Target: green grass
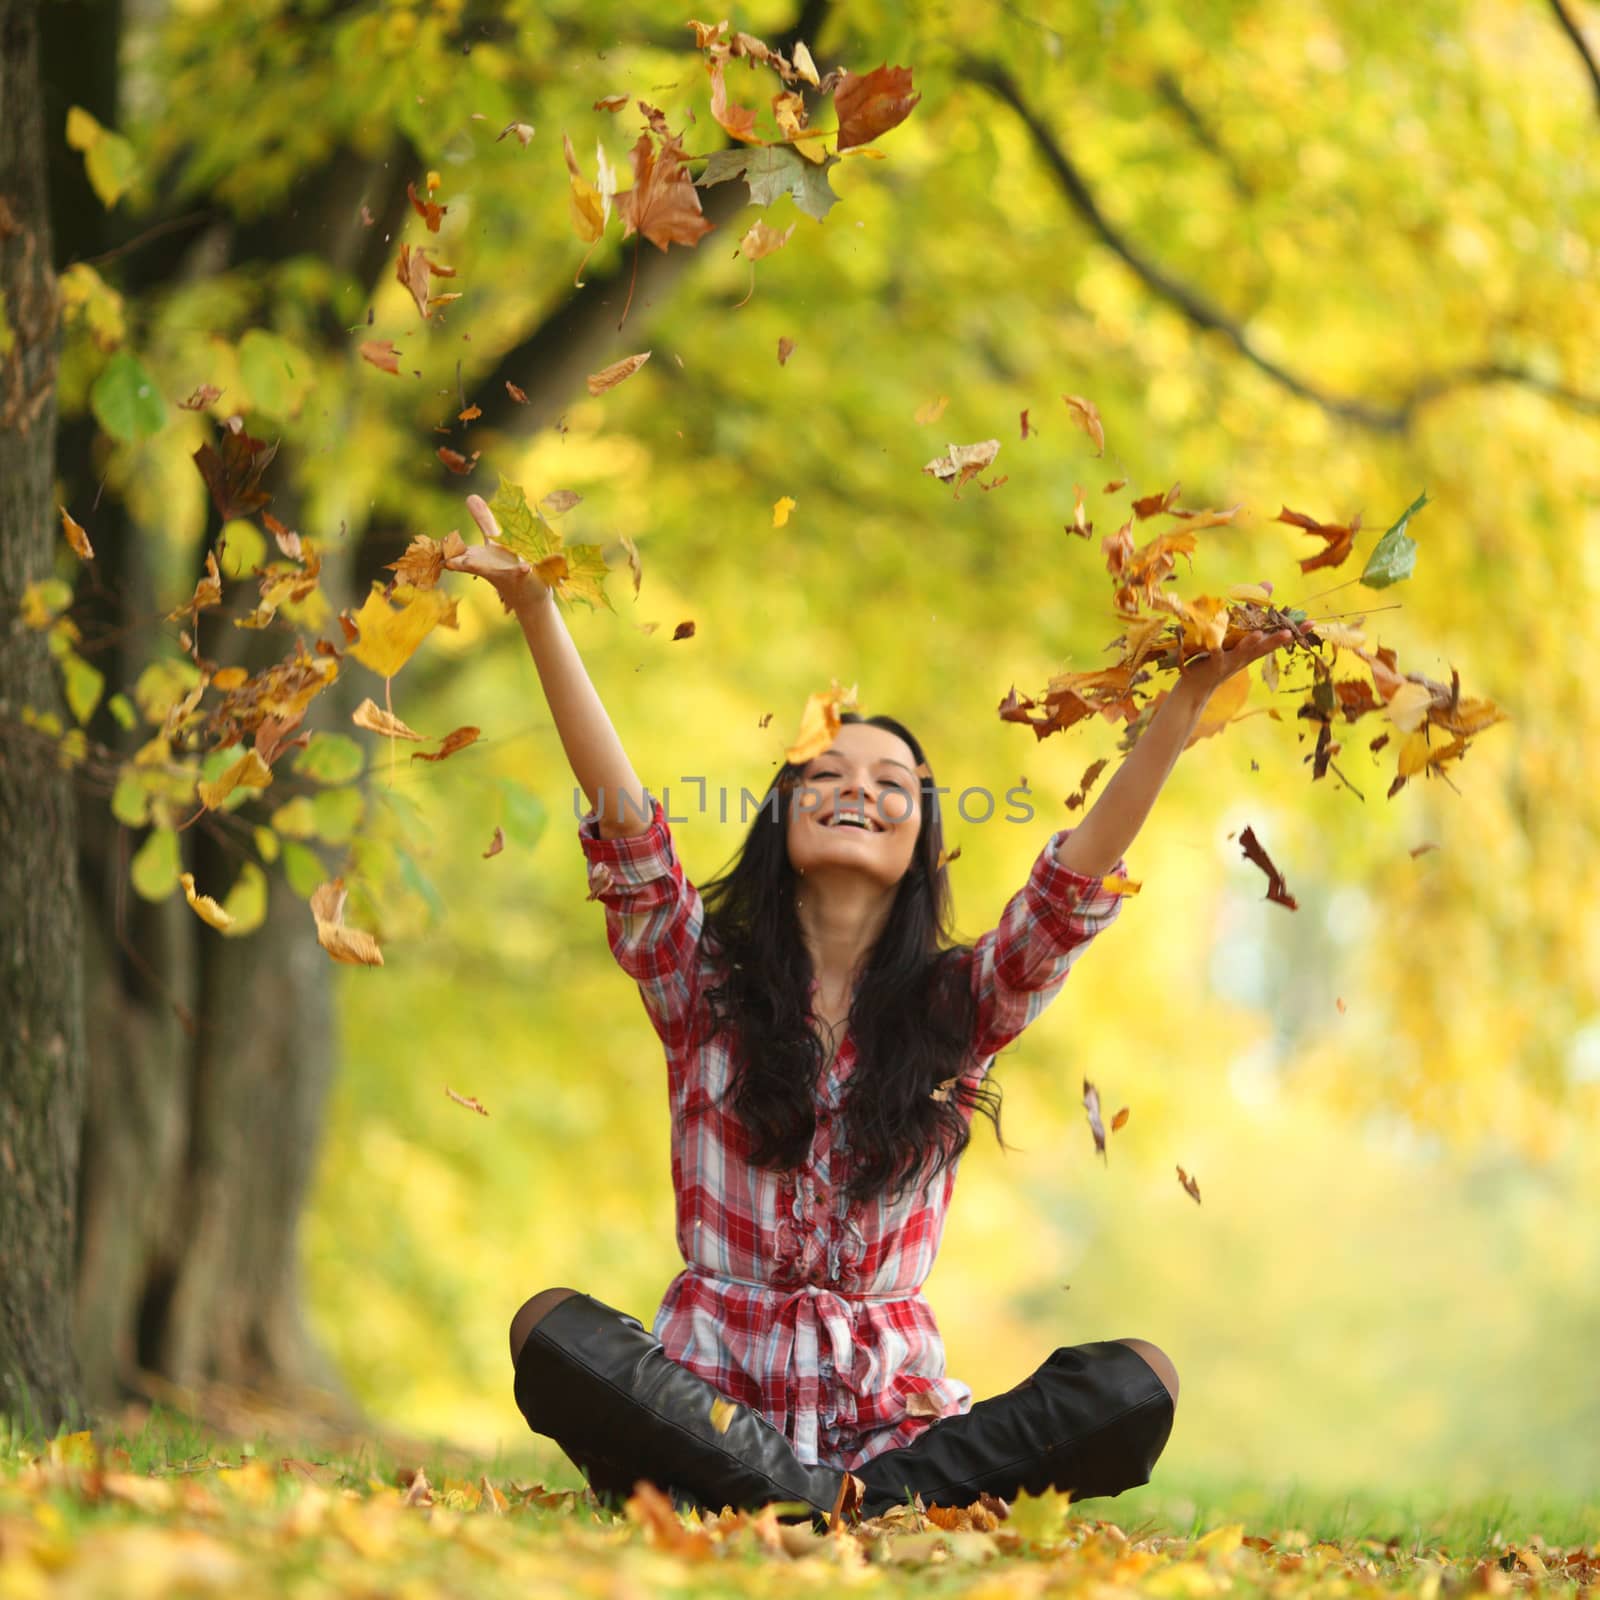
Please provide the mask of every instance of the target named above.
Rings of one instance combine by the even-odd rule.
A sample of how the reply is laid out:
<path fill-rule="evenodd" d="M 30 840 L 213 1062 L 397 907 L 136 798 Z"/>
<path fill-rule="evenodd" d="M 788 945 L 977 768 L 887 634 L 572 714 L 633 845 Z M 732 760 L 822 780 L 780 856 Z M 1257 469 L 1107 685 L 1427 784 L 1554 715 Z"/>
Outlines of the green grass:
<path fill-rule="evenodd" d="M 1435 1600 L 1458 1592 L 1504 1594 L 1536 1584 L 1563 1593 L 1600 1582 L 1598 1568 L 1573 1553 L 1600 1540 L 1600 1503 L 1505 1498 L 1455 1505 L 1361 1494 L 1329 1495 L 1291 1485 L 1154 1483 L 1118 1497 L 1071 1506 L 1061 1495 L 1022 1500 L 1000 1525 L 944 1529 L 911 1511 L 832 1537 L 760 1517 L 652 1518 L 641 1502 L 622 1515 L 601 1511 L 582 1495 L 580 1475 L 552 1449 L 475 1457 L 455 1449 L 376 1438 L 320 1445 L 269 1436 L 223 1436 L 175 1412 L 157 1411 L 136 1427 L 107 1426 L 47 1441 L 0 1433 L 0 1600 L 62 1592 L 76 1596 L 261 1595 L 539 1596 L 788 1595 L 868 1586 L 888 1595 L 971 1594 L 983 1600 L 1078 1592 L 1093 1600 L 1124 1591 L 1166 1600 L 1208 1600 L 1224 1592 L 1282 1597 L 1373 1590 Z M 409 1505 L 403 1486 L 421 1465 L 430 1489 Z M 566 1492 L 544 1501 L 533 1488 Z"/>

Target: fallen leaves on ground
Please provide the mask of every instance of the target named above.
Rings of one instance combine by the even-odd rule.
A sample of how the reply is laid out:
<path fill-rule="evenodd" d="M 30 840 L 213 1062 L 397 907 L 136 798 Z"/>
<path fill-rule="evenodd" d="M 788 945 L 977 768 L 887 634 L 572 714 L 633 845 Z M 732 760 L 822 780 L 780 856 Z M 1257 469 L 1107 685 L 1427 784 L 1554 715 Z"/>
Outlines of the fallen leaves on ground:
<path fill-rule="evenodd" d="M 1048 1595 L 1084 1600 L 1119 1594 L 1163 1600 L 1207 1600 L 1226 1592 L 1269 1594 L 1286 1600 L 1332 1592 L 1502 1596 L 1529 1589 L 1591 1590 L 1600 1579 L 1600 1551 L 1533 1536 L 1512 1540 L 1495 1531 L 1450 1550 L 1431 1537 L 1354 1535 L 1324 1541 L 1305 1529 L 1223 1520 L 1178 1532 L 1149 1515 L 1131 1532 L 1051 1491 L 1010 1502 L 985 1494 L 962 1506 L 911 1502 L 869 1519 L 842 1503 L 837 1518 L 808 1521 L 794 1507 L 680 1512 L 662 1488 L 639 1479 L 618 1510 L 603 1509 L 590 1491 L 523 1481 L 487 1466 L 430 1456 L 393 1470 L 374 1468 L 367 1447 L 340 1456 L 302 1446 L 289 1455 L 258 1442 L 250 1451 L 185 1433 L 182 1451 L 128 1441 L 132 1448 L 82 1431 L 0 1457 L 0 1593 L 86 1596 L 291 1593 L 314 1571 L 319 1592 L 483 1595 L 712 1593 L 757 1596 L 812 1595 L 868 1586 L 886 1596 L 970 1594 L 992 1600 Z"/>

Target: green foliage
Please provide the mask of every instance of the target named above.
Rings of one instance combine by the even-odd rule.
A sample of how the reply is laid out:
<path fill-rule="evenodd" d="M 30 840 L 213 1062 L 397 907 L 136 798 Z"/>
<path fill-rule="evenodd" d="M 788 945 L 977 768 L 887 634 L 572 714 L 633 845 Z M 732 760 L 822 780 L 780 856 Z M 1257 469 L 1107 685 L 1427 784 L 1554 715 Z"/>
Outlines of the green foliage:
<path fill-rule="evenodd" d="M 97 421 L 114 439 L 132 445 L 159 433 L 166 423 L 167 411 L 156 380 L 143 363 L 131 351 L 123 350 L 111 357 L 90 389 L 90 403 Z"/>
<path fill-rule="evenodd" d="M 1387 531 L 1372 552 L 1361 575 L 1361 582 L 1370 588 L 1381 589 L 1411 576 L 1415 568 L 1417 544 L 1406 532 L 1409 520 L 1428 504 L 1428 496 L 1423 492 Z"/>

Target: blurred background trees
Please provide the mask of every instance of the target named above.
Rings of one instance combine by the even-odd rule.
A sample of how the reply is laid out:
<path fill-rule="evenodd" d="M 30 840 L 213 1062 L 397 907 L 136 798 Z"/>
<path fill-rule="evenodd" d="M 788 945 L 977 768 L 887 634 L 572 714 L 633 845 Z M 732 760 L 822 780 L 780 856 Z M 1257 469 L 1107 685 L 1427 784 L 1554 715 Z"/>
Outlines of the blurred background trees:
<path fill-rule="evenodd" d="M 1195 1465 L 1215 1470 L 1288 1437 L 1335 1476 L 1411 1460 L 1451 1465 L 1505 1443 L 1541 1404 L 1522 1369 L 1541 1349 L 1577 1351 L 1596 1316 L 1594 1173 L 1579 1157 L 1600 1097 L 1596 831 L 1587 622 L 1600 581 L 1597 444 L 1593 24 L 1556 6 L 1437 0 L 1386 13 L 1344 4 L 752 5 L 733 25 L 807 40 L 820 66 L 910 65 L 923 101 L 880 150 L 829 170 L 840 201 L 822 224 L 781 202 L 746 214 L 737 183 L 705 192 L 717 229 L 695 251 L 603 244 L 578 289 L 562 132 L 590 172 L 598 139 L 621 172 L 640 119 L 593 103 L 626 92 L 660 104 L 698 152 L 720 144 L 686 18 L 662 6 L 395 4 L 128 7 L 69 0 L 42 12 L 51 208 L 63 308 L 57 494 L 95 541 L 86 568 L 43 526 L 101 693 L 69 726 L 126 761 L 151 732 L 112 706 L 164 649 L 220 526 L 189 456 L 232 413 L 279 446 L 271 511 L 324 546 L 329 596 L 357 601 L 412 535 L 465 527 L 462 494 L 513 481 L 583 494 L 562 532 L 607 546 L 615 613 L 575 614 L 573 628 L 645 782 L 674 790 L 688 868 L 704 877 L 738 846 L 738 788 L 761 789 L 809 691 L 837 677 L 920 732 L 941 783 L 1036 793 L 1032 823 L 951 824 L 965 933 L 988 926 L 1116 730 L 1093 726 L 1041 743 L 993 715 L 1005 691 L 1093 664 L 1116 631 L 1098 542 L 1125 514 L 1108 480 L 1246 512 L 1202 541 L 1188 593 L 1267 578 L 1314 615 L 1356 613 L 1408 663 L 1508 709 L 1454 776 L 1383 798 L 1393 759 L 1352 742 L 1348 789 L 1311 781 L 1293 725 L 1258 715 L 1191 751 L 1136 850 L 1131 915 L 1001 1068 L 1022 1150 L 973 1149 L 933 1290 L 957 1369 L 985 1387 L 1020 1377 L 1040 1343 L 1143 1333 L 1184 1367 Z M 434 633 L 393 691 L 413 727 L 482 726 L 481 744 L 440 767 L 377 758 L 357 813 L 277 820 L 288 786 L 173 837 L 101 759 L 78 764 L 88 1065 L 79 1214 L 78 1347 L 92 1398 L 214 1381 L 334 1389 L 413 1426 L 512 1434 L 500 1323 L 528 1291 L 567 1280 L 646 1316 L 675 1265 L 657 1048 L 584 900 L 567 773 L 515 630 L 464 586 L 458 628 Z M 1313 544 L 1273 519 L 1282 504 L 1378 532 L 1426 487 L 1417 578 L 1380 596 L 1295 564 Z M 336 973 L 315 944 L 304 895 L 341 869 L 388 965 Z M 463 296 L 424 324 L 393 271 L 400 241 L 433 245 Z M 194 919 L 175 884 L 182 867 L 211 895 L 265 886 L 258 929 L 226 940 Z M 952 494 L 919 471 L 950 442 L 999 437 L 998 487 Z M 1075 1086 L 1085 1072 L 1134 1113 L 1104 1172 L 1090 1166 Z M 1554 1400 L 1534 1472 L 1577 1461 L 1593 1415 Z M 1229 835 L 1253 825 L 1302 908 L 1269 906 Z M 207 652 L 257 666 L 287 640 L 206 620 Z M 753 215 L 797 232 L 753 270 L 732 251 Z M 312 722 L 333 731 L 378 683 L 352 666 Z M 587 397 L 583 374 L 646 347 L 651 362 L 611 395 Z M 1104 460 L 1069 423 L 1062 393 L 1092 397 L 1106 424 Z M 433 170 L 449 211 L 432 237 L 405 195 Z M 1353 1445 L 1350 1405 L 1405 1395 Z M 400 346 L 397 377 L 358 358 L 370 337 Z M 267 557 L 230 527 L 225 573 Z M 738 67 L 729 89 L 752 105 L 776 87 Z M 443 467 L 436 445 L 483 453 L 469 477 Z M 1170 1175 L 1175 1160 L 1201 1178 L 1198 1212 Z M 446 1101 L 445 1085 L 486 1102 L 487 1122 Z M 1429 1342 L 1470 1314 L 1450 1361 Z M 1075 483 L 1097 530 L 1072 537 Z M 117 402 L 139 373 L 158 400 Z M 644 562 L 634 599 L 622 538 Z"/>

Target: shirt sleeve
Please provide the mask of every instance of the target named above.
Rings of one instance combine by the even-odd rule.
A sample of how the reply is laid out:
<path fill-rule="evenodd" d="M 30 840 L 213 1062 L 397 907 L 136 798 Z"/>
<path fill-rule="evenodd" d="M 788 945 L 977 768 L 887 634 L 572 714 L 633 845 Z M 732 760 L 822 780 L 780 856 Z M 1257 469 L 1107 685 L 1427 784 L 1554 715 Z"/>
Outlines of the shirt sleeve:
<path fill-rule="evenodd" d="M 693 1041 L 695 1014 L 700 997 L 699 967 L 703 911 L 700 894 L 684 874 L 660 802 L 651 796 L 652 814 L 648 827 L 640 834 L 608 838 L 599 835 L 599 811 L 592 809 L 579 821 L 579 839 L 587 861 L 591 893 L 604 905 L 608 943 L 620 967 L 637 982 L 648 1015 L 670 1056 L 686 1051 Z"/>
<path fill-rule="evenodd" d="M 1024 886 L 1009 900 L 996 927 L 975 942 L 970 976 L 977 1013 L 973 1049 L 978 1062 L 985 1063 L 1037 1018 L 1061 990 L 1071 970 L 1095 936 L 1104 931 L 1120 915 L 1123 897 L 1105 889 L 1105 876 L 1127 876 L 1126 860 L 1120 859 L 1110 873 L 1099 877 L 1069 870 L 1056 861 L 1056 849 L 1074 830 L 1064 829 L 1054 833 L 1035 860 Z"/>

